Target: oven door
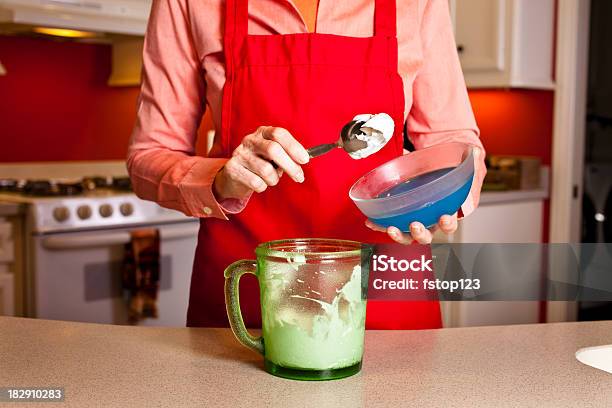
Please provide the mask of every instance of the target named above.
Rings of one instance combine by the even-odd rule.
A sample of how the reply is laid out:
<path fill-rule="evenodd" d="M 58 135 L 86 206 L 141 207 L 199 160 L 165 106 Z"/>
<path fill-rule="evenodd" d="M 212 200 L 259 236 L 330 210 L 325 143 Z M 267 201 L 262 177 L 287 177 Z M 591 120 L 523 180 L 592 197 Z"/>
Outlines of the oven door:
<path fill-rule="evenodd" d="M 130 229 L 61 233 L 34 236 L 32 241 L 33 263 L 30 268 L 28 285 L 30 289 L 28 308 L 30 317 L 49 319 L 112 324 L 127 324 L 127 308 L 121 285 L 121 270 L 124 254 L 124 245 L 130 241 Z M 160 232 L 160 288 L 158 296 L 158 319 L 144 319 L 141 325 L 158 326 L 185 326 L 191 274 L 196 245 L 199 224 L 196 219 L 185 222 L 153 226 L 145 226 L 140 228 L 157 228 Z"/>

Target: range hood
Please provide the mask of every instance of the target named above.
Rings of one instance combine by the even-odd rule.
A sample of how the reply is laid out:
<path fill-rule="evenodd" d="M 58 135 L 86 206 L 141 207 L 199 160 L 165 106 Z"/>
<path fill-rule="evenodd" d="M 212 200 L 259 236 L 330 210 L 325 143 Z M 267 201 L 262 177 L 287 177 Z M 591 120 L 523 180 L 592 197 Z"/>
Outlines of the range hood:
<path fill-rule="evenodd" d="M 0 33 L 7 33 L 12 34 L 31 31 L 38 27 L 67 29 L 115 35 L 143 36 L 145 33 L 152 0 L 0 0 Z"/>

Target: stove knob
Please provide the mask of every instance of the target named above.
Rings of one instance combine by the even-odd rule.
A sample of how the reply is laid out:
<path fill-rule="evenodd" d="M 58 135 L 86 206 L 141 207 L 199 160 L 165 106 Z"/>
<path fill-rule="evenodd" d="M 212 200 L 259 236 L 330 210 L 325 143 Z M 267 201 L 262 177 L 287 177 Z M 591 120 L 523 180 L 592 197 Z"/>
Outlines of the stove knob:
<path fill-rule="evenodd" d="M 134 208 L 132 204 L 130 203 L 124 203 L 120 205 L 120 211 L 122 215 L 127 217 L 128 216 L 132 215 L 134 212 Z"/>
<path fill-rule="evenodd" d="M 82 220 L 84 220 L 88 219 L 92 216 L 92 212 L 91 207 L 87 205 L 83 205 L 83 206 L 78 207 L 77 212 L 78 217 Z"/>
<path fill-rule="evenodd" d="M 58 207 L 53 210 L 53 216 L 56 221 L 61 223 L 67 221 L 70 217 L 70 212 L 68 208 L 63 206 L 62 207 Z"/>
<path fill-rule="evenodd" d="M 103 218 L 107 218 L 112 216 L 113 214 L 113 207 L 109 204 L 102 204 L 99 209 L 99 213 Z"/>

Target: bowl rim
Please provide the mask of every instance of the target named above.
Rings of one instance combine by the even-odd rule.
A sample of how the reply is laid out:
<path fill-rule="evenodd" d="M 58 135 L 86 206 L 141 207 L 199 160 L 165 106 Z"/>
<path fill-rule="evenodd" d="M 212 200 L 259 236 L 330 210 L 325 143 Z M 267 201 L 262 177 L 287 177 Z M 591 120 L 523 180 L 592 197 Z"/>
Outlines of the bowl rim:
<path fill-rule="evenodd" d="M 351 187 L 349 191 L 349 197 L 356 203 L 376 202 L 381 203 L 391 200 L 395 200 L 412 195 L 424 190 L 433 183 L 451 177 L 459 171 L 472 163 L 474 159 L 474 145 L 458 142 L 450 142 L 434 145 L 424 149 L 416 150 L 410 153 L 423 152 L 438 147 L 452 145 L 463 146 L 468 153 L 463 161 L 456 167 L 452 170 L 414 189 L 395 195 L 387 197 L 363 198 L 355 197 L 353 193 L 356 186 L 369 175 L 383 167 L 405 158 L 411 154 L 404 154 L 381 165 L 371 170 L 359 178 Z M 474 176 L 472 174 L 467 179 Z"/>

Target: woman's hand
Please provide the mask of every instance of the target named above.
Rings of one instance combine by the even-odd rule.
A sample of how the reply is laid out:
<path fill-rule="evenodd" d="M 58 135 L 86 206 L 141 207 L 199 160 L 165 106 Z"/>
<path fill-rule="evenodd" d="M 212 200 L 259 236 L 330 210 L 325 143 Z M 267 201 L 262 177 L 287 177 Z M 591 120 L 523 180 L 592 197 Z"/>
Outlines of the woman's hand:
<path fill-rule="evenodd" d="M 397 227 L 391 227 L 385 228 L 374 223 L 369 220 L 366 221 L 366 226 L 371 229 L 376 231 L 385 232 L 396 242 L 402 244 L 410 244 L 417 241 L 420 244 L 430 244 L 432 240 L 432 234 L 438 228 L 448 235 L 453 234 L 457 229 L 458 223 L 456 214 L 452 215 L 443 215 L 436 226 L 428 230 L 419 222 L 413 222 L 409 227 L 411 233 L 402 233 Z"/>
<path fill-rule="evenodd" d="M 264 191 L 270 186 L 276 186 L 284 173 L 290 176 L 295 182 L 302 183 L 304 179 L 304 172 L 300 166 L 309 162 L 309 155 L 305 148 L 285 129 L 277 127 L 260 127 L 253 133 L 246 136 L 234 151 L 231 158 L 217 174 L 214 181 L 214 191 L 219 201 L 230 198 L 243 199 L 249 197 L 253 191 L 260 193 Z"/>

